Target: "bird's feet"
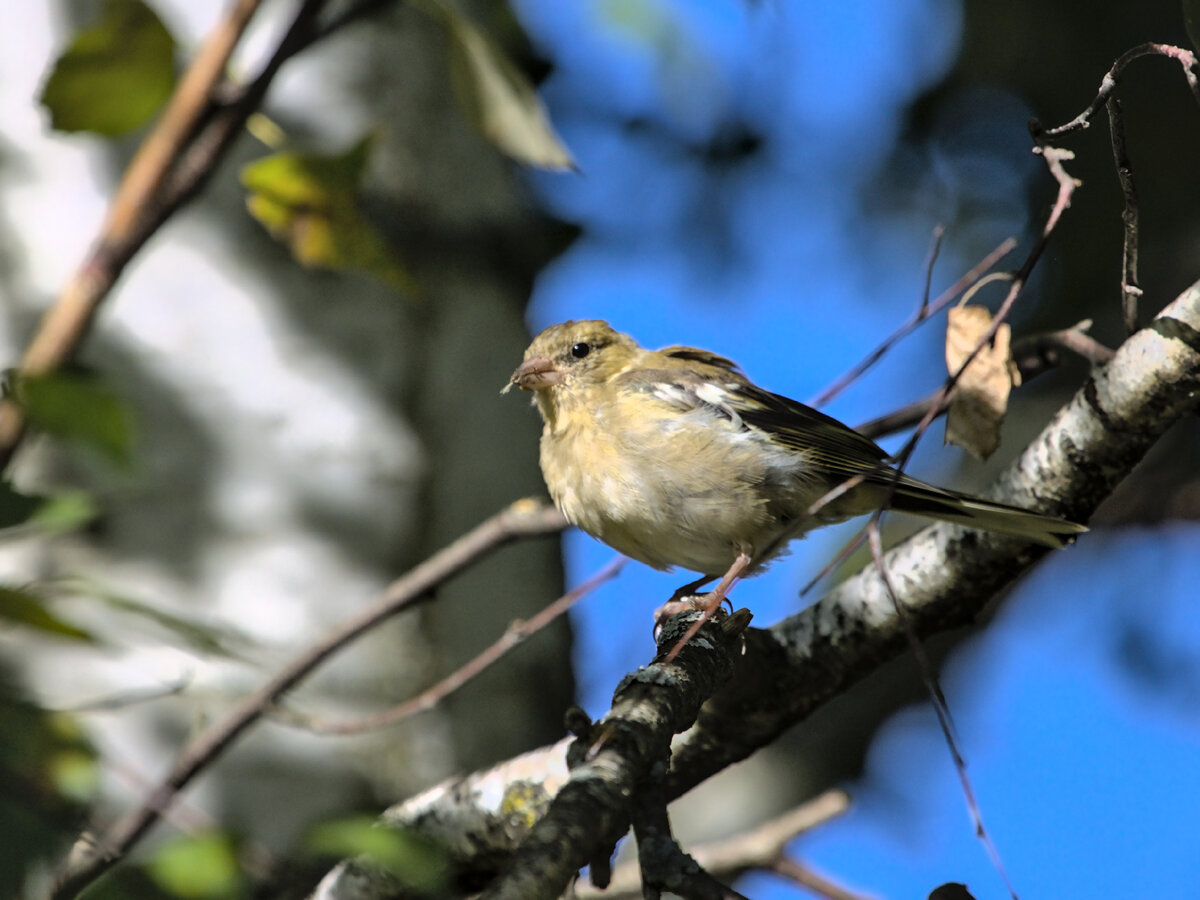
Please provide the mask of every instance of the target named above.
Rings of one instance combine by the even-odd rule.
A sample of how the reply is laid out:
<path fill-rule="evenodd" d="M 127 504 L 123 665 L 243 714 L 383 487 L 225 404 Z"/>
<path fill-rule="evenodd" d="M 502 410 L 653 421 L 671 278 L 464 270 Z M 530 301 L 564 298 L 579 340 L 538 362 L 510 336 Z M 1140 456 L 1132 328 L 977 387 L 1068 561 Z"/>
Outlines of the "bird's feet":
<path fill-rule="evenodd" d="M 678 590 L 672 598 L 657 608 L 654 614 L 654 620 L 656 627 L 656 633 L 663 623 L 672 616 L 682 612 L 693 611 L 708 612 L 712 607 L 712 611 L 706 618 L 716 615 L 722 615 L 727 614 L 721 608 L 722 604 L 728 606 L 729 612 L 733 611 L 732 603 L 728 597 L 716 597 L 716 603 L 712 603 L 713 592 L 680 596 Z"/>

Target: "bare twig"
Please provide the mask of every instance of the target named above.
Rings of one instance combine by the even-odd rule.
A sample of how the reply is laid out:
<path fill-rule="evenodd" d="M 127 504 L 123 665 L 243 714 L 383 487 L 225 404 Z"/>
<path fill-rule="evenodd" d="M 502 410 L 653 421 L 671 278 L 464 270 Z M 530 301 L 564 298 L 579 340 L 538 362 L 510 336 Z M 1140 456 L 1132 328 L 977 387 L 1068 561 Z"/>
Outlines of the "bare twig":
<path fill-rule="evenodd" d="M 495 663 L 510 651 L 568 611 L 573 605 L 600 585 L 616 576 L 628 561 L 626 557 L 618 556 L 592 576 L 545 607 L 529 620 L 512 622 L 499 639 L 468 662 L 415 697 L 380 713 L 351 720 L 331 720 L 303 714 L 286 707 L 277 707 L 270 714 L 274 720 L 321 734 L 350 735 L 394 725 L 418 713 L 431 709 Z"/>
<path fill-rule="evenodd" d="M 1031 133 L 1040 144 L 1047 138 L 1053 138 L 1090 127 L 1092 117 L 1108 99 L 1116 88 L 1118 79 L 1126 66 L 1135 59 L 1149 55 L 1159 55 L 1174 59 L 1180 64 L 1189 87 L 1196 101 L 1200 104 L 1200 70 L 1195 55 L 1190 51 L 1170 45 L 1155 43 L 1145 43 L 1133 48 L 1121 55 L 1102 79 L 1097 96 L 1087 108 L 1073 119 L 1061 126 L 1045 129 L 1035 121 L 1031 123 Z"/>
<path fill-rule="evenodd" d="M 945 232 L 945 228 L 941 223 L 934 227 L 931 237 L 931 241 L 924 268 L 925 276 L 919 313 L 923 313 L 928 307 L 934 271 L 940 252 Z"/>
<path fill-rule="evenodd" d="M 921 642 L 911 618 L 900 601 L 889 570 L 885 562 L 877 516 L 873 516 L 867 527 L 868 539 L 874 565 L 917 663 L 960 781 L 961 788 L 978 837 L 984 845 L 994 867 L 1006 886 L 1012 900 L 1018 900 L 1018 896 L 1004 866 L 998 851 L 983 822 L 982 815 L 960 746 L 949 707 L 939 682 L 936 671 Z"/>
<path fill-rule="evenodd" d="M 425 599 L 440 584 L 491 551 L 518 538 L 559 533 L 566 524 L 556 509 L 525 499 L 490 518 L 392 583 L 375 602 L 340 625 L 282 668 L 264 684 L 241 700 L 227 715 L 199 734 L 182 750 L 170 770 L 142 804 L 117 821 L 97 841 L 81 841 L 59 875 L 53 897 L 72 897 L 119 861 L 174 801 L 179 791 L 216 758 L 277 701 L 330 656 L 393 615 Z"/>
<path fill-rule="evenodd" d="M 136 152 L 111 202 L 107 218 L 101 230 L 100 246 L 110 246 L 129 241 L 146 215 L 146 205 L 155 203 L 161 186 L 184 150 L 212 100 L 217 85 L 223 80 L 229 59 L 262 0 L 236 0 L 225 19 L 219 22 L 209 35 L 192 61 L 153 129 Z M 54 346 L 48 336 L 40 333 L 29 349 L 26 365 L 33 356 L 38 362 L 51 363 L 68 351 L 60 346 Z M 44 343 L 46 352 L 41 358 L 37 355 Z M 98 297 L 92 296 L 92 303 L 98 302 Z"/>
<path fill-rule="evenodd" d="M 1092 319 L 1085 319 L 1067 328 L 1046 333 L 1027 336 L 1013 342 L 1012 351 L 1014 359 L 1020 369 L 1023 382 L 1035 377 L 1058 364 L 1057 349 L 1063 349 L 1075 354 L 1095 366 L 1105 364 L 1113 358 L 1115 351 L 1097 341 L 1087 333 L 1093 325 Z"/>
<path fill-rule="evenodd" d="M 816 397 L 809 401 L 810 405 L 819 407 L 827 403 L 881 359 L 899 341 L 905 337 L 927 320 L 938 313 L 956 299 L 965 290 L 972 286 L 994 265 L 1016 246 L 1016 239 L 1008 238 L 999 245 L 933 301 L 929 303 L 927 293 L 910 319 L 900 326 L 869 354 Z M 927 271 L 931 271 L 937 252 L 931 251 Z"/>
<path fill-rule="evenodd" d="M 816 872 L 810 867 L 788 857 L 782 857 L 770 867 L 774 873 L 803 887 L 824 900 L 868 900 L 862 895 L 848 890 Z"/>
<path fill-rule="evenodd" d="M 1069 328 L 1043 334 L 1033 335 L 1014 341 L 1012 348 L 1013 357 L 1021 375 L 1021 383 L 1025 384 L 1059 364 L 1057 349 L 1067 349 L 1096 366 L 1112 359 L 1114 351 L 1097 341 L 1085 332 L 1091 327 L 1091 320 L 1084 320 Z M 935 417 L 943 414 L 949 406 L 949 396 L 943 396 L 940 388 L 922 399 L 856 426 L 858 432 L 874 440 L 905 430 L 918 424 L 941 398 L 941 404 L 935 413 Z"/>
<path fill-rule="evenodd" d="M 871 420 L 856 426 L 856 430 L 873 440 L 877 440 L 915 426 L 940 402 L 934 413 L 935 417 L 943 415 L 949 407 L 950 398 L 937 389 L 925 397 Z"/>
<path fill-rule="evenodd" d="M 1124 203 L 1122 214 L 1123 230 L 1123 247 L 1121 284 L 1122 304 L 1122 315 L 1127 335 L 1132 335 L 1137 329 L 1139 299 L 1142 294 L 1138 273 L 1138 259 L 1139 209 L 1131 162 L 1127 150 L 1123 118 L 1120 101 L 1111 96 L 1106 103 L 1110 126 L 1110 135 L 1117 175 L 1121 186 Z"/>

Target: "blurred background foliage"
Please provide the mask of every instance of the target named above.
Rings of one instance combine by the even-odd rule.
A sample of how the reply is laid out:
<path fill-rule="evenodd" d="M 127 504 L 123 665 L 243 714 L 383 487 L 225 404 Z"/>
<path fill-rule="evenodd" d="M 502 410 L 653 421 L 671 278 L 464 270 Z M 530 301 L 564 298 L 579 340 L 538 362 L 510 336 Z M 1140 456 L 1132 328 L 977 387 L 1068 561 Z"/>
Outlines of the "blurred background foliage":
<path fill-rule="evenodd" d="M 205 195 L 165 226 L 126 273 L 72 371 L 8 384 L 41 432 L 22 449 L 0 503 L 9 538 L 0 554 L 3 677 L 0 833 L 23 835 L 0 850 L 0 889 L 39 879 L 82 825 L 135 804 L 186 738 L 393 577 L 517 497 L 544 493 L 536 468 L 536 416 L 500 389 L 533 330 L 566 317 L 606 317 L 647 344 L 696 343 L 737 358 L 757 381 L 802 400 L 815 394 L 906 317 L 920 297 L 931 229 L 948 229 L 933 279 L 936 292 L 1011 233 L 1028 247 L 1054 192 L 1031 148 L 1026 121 L 1061 124 L 1085 107 L 1116 57 L 1145 40 L 1188 45 L 1178 3 L 985 3 L 968 0 L 832 3 L 660 0 L 421 2 L 390 4 L 291 60 Z M 1121 878 L 1148 878 L 1142 855 L 1184 830 L 1200 789 L 1182 761 L 1196 749 L 1197 620 L 1187 566 L 1200 504 L 1200 431 L 1194 422 L 1175 430 L 1100 513 L 1096 535 L 1052 561 L 972 633 L 933 640 L 988 821 L 1019 889 L 1122 897 Z M 571 701 L 599 715 L 620 675 L 649 657 L 649 614 L 680 578 L 631 570 L 437 709 L 387 732 L 335 739 L 264 724 L 199 782 L 138 859 L 101 887 L 115 896 L 227 897 L 300 893 L 333 855 L 368 850 L 420 884 L 437 883 L 436 855 L 353 820 L 437 780 L 557 739 Z M 0 338 L 11 364 L 96 233 L 108 196 L 174 81 L 225 3 L 59 0 L 0 13 L 0 289 L 5 299 Z M 723 834 L 849 780 L 857 811 L 796 849 L 847 885 L 889 896 L 918 896 L 951 879 L 998 897 L 997 878 L 971 836 L 911 660 L 899 659 L 755 758 L 680 801 L 685 840 Z M 406 699 L 562 592 L 564 561 L 551 540 L 510 547 L 453 581 L 431 604 L 363 641 L 298 693 L 300 709 L 344 717 Z M 1200 230 L 1195 208 L 1200 118 L 1173 61 L 1146 59 L 1129 69 L 1120 90 L 1141 202 L 1143 322 L 1196 277 Z M 1120 197 L 1103 120 L 1072 143 L 1080 189 L 1013 319 L 1017 337 L 1092 319 L 1094 337 L 1119 343 Z M 915 471 L 939 482 L 979 488 L 1081 381 L 1085 364 L 1070 360 L 1017 393 L 997 459 L 983 467 L 925 441 Z M 921 397 L 942 378 L 936 325 L 911 340 L 828 409 L 854 423 Z M 805 604 L 796 594 L 848 536 L 815 536 L 737 596 L 765 625 Z M 231 66 L 239 79 L 253 71 L 293 10 L 278 2 L 265 7 Z M 566 581 L 579 582 L 609 555 L 577 534 L 566 540 Z M 1155 856 L 1158 894 L 1195 881 L 1195 862 Z M 1070 840 L 1081 822 L 1119 819 L 1104 840 Z M 764 877 L 742 887 L 754 897 L 795 895 Z"/>

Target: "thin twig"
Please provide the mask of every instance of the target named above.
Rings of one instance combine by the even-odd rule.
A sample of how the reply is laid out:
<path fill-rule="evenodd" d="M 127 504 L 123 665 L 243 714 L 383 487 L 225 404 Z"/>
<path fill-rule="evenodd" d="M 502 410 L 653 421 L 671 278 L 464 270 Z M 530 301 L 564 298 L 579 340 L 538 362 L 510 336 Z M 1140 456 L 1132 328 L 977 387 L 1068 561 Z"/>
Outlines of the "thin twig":
<path fill-rule="evenodd" d="M 1070 328 L 1026 337 L 1012 343 L 1012 356 L 1020 372 L 1023 385 L 1058 365 L 1059 361 L 1056 349 L 1066 349 L 1095 365 L 1104 364 L 1113 357 L 1114 351 L 1092 338 L 1086 331 L 1092 325 L 1091 320 L 1084 320 Z M 941 406 L 936 410 L 935 417 L 941 416 L 948 409 L 950 400 L 938 389 L 922 399 L 856 426 L 855 430 L 874 441 L 907 429 L 919 423 L 941 398 Z"/>
<path fill-rule="evenodd" d="M 935 670 L 917 634 L 911 619 L 900 600 L 884 558 L 877 516 L 873 516 L 868 526 L 868 540 L 874 564 L 898 617 L 927 689 L 940 727 L 951 754 L 969 812 L 975 825 L 976 835 L 984 845 L 994 867 L 1004 883 L 1012 900 L 1018 900 L 1018 896 L 997 849 L 985 826 L 956 732 L 950 711 Z"/>
<path fill-rule="evenodd" d="M 1121 55 L 1102 79 L 1097 95 L 1087 109 L 1065 124 L 1045 130 L 1036 120 L 1029 125 L 1036 142 L 1041 143 L 1046 139 L 1060 136 L 1090 127 L 1092 118 L 1102 105 L 1106 103 L 1116 87 L 1119 76 L 1127 65 L 1135 59 L 1149 55 L 1159 55 L 1177 60 L 1183 69 L 1185 78 L 1196 101 L 1200 104 L 1200 72 L 1195 55 L 1190 51 L 1175 46 L 1156 43 L 1145 43 L 1133 48 Z"/>
<path fill-rule="evenodd" d="M 425 599 L 439 585 L 491 551 L 521 537 L 557 534 L 566 524 L 557 509 L 524 499 L 485 521 L 393 582 L 374 603 L 345 621 L 283 667 L 264 684 L 241 700 L 224 718 L 213 723 L 183 748 L 169 772 L 141 805 L 121 818 L 88 848 L 72 856 L 59 874 L 53 898 L 72 897 L 118 862 L 171 805 L 181 789 L 214 760 L 277 701 L 330 656 L 387 619 Z"/>
<path fill-rule="evenodd" d="M 1122 214 L 1123 234 L 1122 274 L 1121 279 L 1122 314 L 1127 336 L 1133 334 L 1138 329 L 1138 306 L 1142 291 L 1138 277 L 1139 227 L 1139 209 L 1131 162 L 1127 150 L 1123 118 L 1120 101 L 1111 96 L 1106 103 L 1110 126 L 1110 135 L 1117 175 L 1121 186 L 1124 203 Z"/>
<path fill-rule="evenodd" d="M 1092 327 L 1092 320 L 1086 319 L 1071 327 L 1026 340 L 1041 340 L 1073 352 L 1094 365 L 1106 364 L 1114 357 L 1115 351 L 1095 340 L 1086 332 Z M 1014 356 L 1027 352 L 1025 340 L 1014 343 Z M 1021 374 L 1025 377 L 1025 369 Z"/>
<path fill-rule="evenodd" d="M 415 697 L 382 712 L 354 719 L 333 720 L 306 715 L 286 707 L 276 707 L 270 714 L 272 719 L 316 733 L 334 735 L 350 735 L 395 725 L 416 714 L 431 709 L 498 661 L 510 651 L 568 611 L 574 604 L 605 582 L 614 578 L 628 561 L 627 557 L 617 556 L 593 575 L 545 607 L 530 619 L 511 623 L 499 639 L 468 662 Z"/>
<path fill-rule="evenodd" d="M 816 397 L 809 401 L 809 405 L 819 407 L 827 403 L 881 359 L 895 344 L 956 299 L 965 290 L 975 283 L 996 263 L 1016 247 L 1015 238 L 1007 238 L 931 303 L 926 293 L 914 314 L 870 353 Z M 931 252 L 929 267 L 936 258 L 936 253 Z"/>
<path fill-rule="evenodd" d="M 933 275 L 937 260 L 939 256 L 946 227 L 940 223 L 934 227 L 931 237 L 931 241 L 924 267 L 925 276 L 919 313 L 923 313 L 927 310 L 932 286 Z"/>
<path fill-rule="evenodd" d="M 815 871 L 810 867 L 788 857 L 782 857 L 773 863 L 770 870 L 779 876 L 793 882 L 824 900 L 869 900 L 864 895 L 852 892 Z"/>

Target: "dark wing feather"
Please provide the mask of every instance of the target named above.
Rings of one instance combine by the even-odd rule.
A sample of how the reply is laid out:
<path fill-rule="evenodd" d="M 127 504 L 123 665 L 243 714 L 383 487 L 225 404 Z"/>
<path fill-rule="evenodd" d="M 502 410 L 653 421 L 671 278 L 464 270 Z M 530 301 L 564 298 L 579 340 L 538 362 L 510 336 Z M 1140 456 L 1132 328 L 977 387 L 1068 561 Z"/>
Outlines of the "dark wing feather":
<path fill-rule="evenodd" d="M 835 419 L 810 407 L 786 397 L 765 391 L 748 383 L 739 393 L 748 401 L 745 408 L 738 406 L 738 411 L 747 424 L 767 432 L 781 445 L 809 453 L 810 459 L 836 475 L 846 476 L 863 473 L 876 468 L 887 458 L 887 454 L 874 442 Z M 891 480 L 884 469 L 879 469 L 882 480 Z"/>
<path fill-rule="evenodd" d="M 703 349 L 685 346 L 676 345 L 664 348 L 658 352 L 669 358 L 699 363 L 737 374 L 742 377 L 739 365 L 727 358 Z"/>

